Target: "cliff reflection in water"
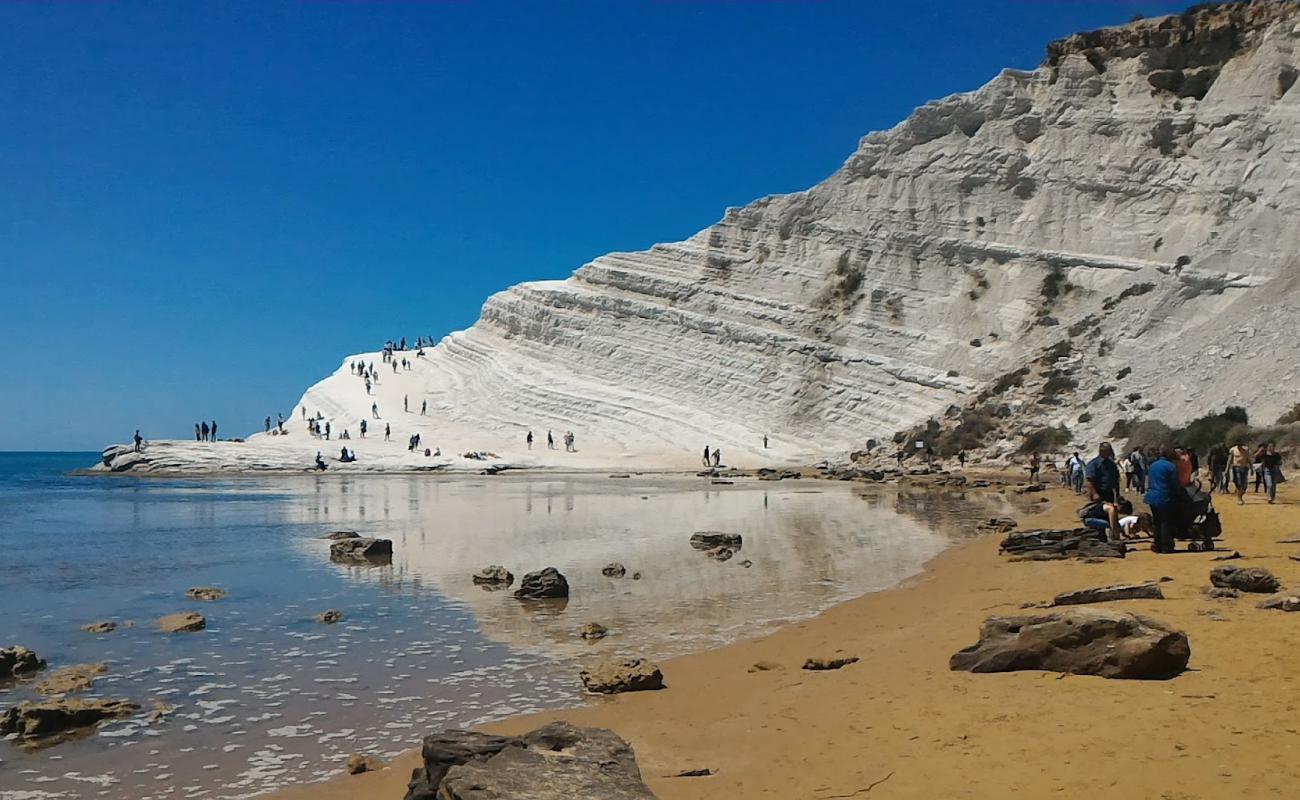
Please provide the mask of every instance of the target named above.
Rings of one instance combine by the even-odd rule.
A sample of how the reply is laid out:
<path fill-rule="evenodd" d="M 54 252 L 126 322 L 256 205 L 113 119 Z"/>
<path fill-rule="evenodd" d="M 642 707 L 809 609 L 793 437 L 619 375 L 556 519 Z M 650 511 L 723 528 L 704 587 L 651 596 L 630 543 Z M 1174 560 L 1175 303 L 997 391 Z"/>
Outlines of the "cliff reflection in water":
<path fill-rule="evenodd" d="M 486 636 L 524 651 L 567 657 L 604 653 L 631 653 L 662 658 L 765 633 L 781 623 L 809 616 L 845 599 L 892 586 L 919 572 L 925 562 L 991 510 L 953 494 L 816 481 L 744 482 L 723 488 L 692 479 L 653 477 L 627 479 L 498 477 L 480 482 L 390 478 L 318 482 L 317 502 L 295 506 L 304 517 L 293 522 L 322 522 L 323 528 L 355 528 L 364 535 L 393 539 L 393 565 L 372 567 L 339 566 L 351 578 L 409 592 L 434 591 L 471 609 Z M 526 572 L 554 565 L 568 578 L 572 595 L 567 603 L 519 602 L 507 591 L 492 591 L 471 583 L 471 574 L 487 564 L 504 564 L 519 579 Z M 743 547 L 723 563 L 690 546 L 691 533 L 707 529 L 742 534 Z M 592 645 L 577 637 L 578 627 L 592 620 L 610 628 L 610 637 Z M 617 561 L 628 569 L 625 578 L 603 577 L 601 567 Z M 319 559 L 327 548 L 326 542 L 305 541 L 302 546 Z"/>

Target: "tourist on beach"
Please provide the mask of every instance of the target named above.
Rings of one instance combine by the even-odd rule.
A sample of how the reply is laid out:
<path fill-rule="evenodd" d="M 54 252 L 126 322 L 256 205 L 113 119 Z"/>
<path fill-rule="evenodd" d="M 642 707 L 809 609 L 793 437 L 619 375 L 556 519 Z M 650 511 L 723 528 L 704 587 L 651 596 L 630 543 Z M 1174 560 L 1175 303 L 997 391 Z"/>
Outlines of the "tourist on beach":
<path fill-rule="evenodd" d="M 711 465 L 710 446 L 706 445 L 704 448 L 702 463 L 706 468 Z"/>
<path fill-rule="evenodd" d="M 340 436 L 340 440 L 350 440 L 349 430 L 345 428 L 342 432 Z"/>
<path fill-rule="evenodd" d="M 554 441 L 552 431 L 548 430 L 547 437 L 547 443 L 548 449 L 553 450 L 554 448 Z"/>
<path fill-rule="evenodd" d="M 1120 471 L 1122 488 L 1126 490 L 1131 488 L 1132 479 L 1131 476 L 1131 462 L 1126 458 L 1122 459 L 1117 459 L 1115 463 Z"/>
<path fill-rule="evenodd" d="M 363 419 L 359 422 L 360 437 L 364 439 L 368 428 L 368 422 Z"/>
<path fill-rule="evenodd" d="M 134 452 L 138 453 L 141 452 L 143 440 L 138 428 L 136 429 L 133 436 L 134 448 Z"/>
<path fill-rule="evenodd" d="M 1119 521 L 1121 517 L 1127 517 L 1132 514 L 1133 508 L 1130 502 L 1124 499 L 1114 502 L 1097 499 L 1080 509 L 1079 514 L 1082 523 L 1087 527 L 1096 529 L 1108 531 L 1108 540 L 1113 542 L 1120 541 L 1122 537 L 1122 531 Z"/>
<path fill-rule="evenodd" d="M 1133 489 L 1139 494 L 1145 493 L 1146 487 L 1146 483 L 1147 467 L 1148 461 L 1140 448 L 1135 448 L 1129 455 L 1128 459 L 1132 468 L 1131 474 L 1133 479 Z"/>
<path fill-rule="evenodd" d="M 1229 458 L 1233 484 L 1235 489 L 1239 506 L 1244 503 L 1244 495 L 1246 491 L 1249 470 L 1251 463 L 1251 455 L 1244 442 L 1238 441 L 1229 452 Z"/>
<path fill-rule="evenodd" d="M 386 423 L 384 431 L 384 441 L 391 441 L 391 430 L 390 425 Z"/>
<path fill-rule="evenodd" d="M 409 413 L 409 395 L 404 394 L 403 401 L 403 407 L 404 413 Z"/>
<path fill-rule="evenodd" d="M 1157 553 L 1171 553 L 1175 551 L 1175 543 L 1182 524 L 1183 508 L 1188 496 L 1180 482 L 1173 449 L 1164 446 L 1158 458 L 1150 465 L 1148 474 L 1149 486 L 1144 499 L 1151 509 L 1155 541 L 1151 550 Z"/>
<path fill-rule="evenodd" d="M 201 428 L 200 424 L 196 423 L 194 427 L 195 427 L 195 441 L 202 441 L 202 437 Z"/>
<path fill-rule="evenodd" d="M 331 428 L 331 423 L 327 420 L 324 425 L 324 436 L 326 440 L 330 440 Z"/>
<path fill-rule="evenodd" d="M 371 380 L 367 377 L 364 382 L 365 390 L 368 395 L 372 393 L 372 385 Z"/>
<path fill-rule="evenodd" d="M 427 409 L 427 400 L 421 400 L 420 415 L 425 417 Z"/>
<path fill-rule="evenodd" d="M 1071 486 L 1076 494 L 1083 494 L 1084 480 L 1085 464 L 1076 450 L 1069 458 L 1066 463 L 1070 474 Z"/>
<path fill-rule="evenodd" d="M 1276 449 L 1275 443 L 1269 442 L 1266 446 L 1264 455 L 1261 460 L 1261 466 L 1269 504 L 1274 504 L 1276 499 L 1277 485 L 1286 480 L 1281 471 L 1281 464 L 1282 458 Z M 137 432 L 137 452 L 138 450 L 138 430 Z"/>
<path fill-rule="evenodd" d="M 1177 468 L 1179 484 L 1183 487 L 1188 487 L 1192 482 L 1194 473 L 1189 453 L 1181 446 L 1175 448 L 1175 464 Z"/>
<path fill-rule="evenodd" d="M 720 465 L 720 448 L 715 447 L 713 451 L 712 462 L 713 467 L 716 468 Z"/>
<path fill-rule="evenodd" d="M 1266 444 L 1261 443 L 1255 452 L 1253 458 L 1254 484 L 1254 493 L 1260 493 L 1264 481 L 1263 474 L 1263 458 L 1267 450 Z"/>
<path fill-rule="evenodd" d="M 1120 488 L 1120 473 L 1114 459 L 1114 452 L 1110 443 L 1104 442 L 1099 445 L 1097 457 L 1086 464 L 1085 475 L 1091 497 L 1112 503 L 1117 502 Z"/>
<path fill-rule="evenodd" d="M 1199 457 L 1194 447 L 1187 446 L 1185 450 L 1190 462 L 1193 481 L 1199 474 Z"/>
<path fill-rule="evenodd" d="M 380 419 L 378 410 L 377 403 L 372 403 L 372 414 L 375 419 Z"/>
<path fill-rule="evenodd" d="M 1213 494 L 1216 490 L 1227 491 L 1225 479 L 1225 473 L 1228 457 L 1226 448 L 1220 445 L 1216 445 L 1209 451 L 1208 462 L 1210 481 L 1209 493 Z"/>
<path fill-rule="evenodd" d="M 765 434 L 763 437 L 763 445 L 764 449 L 768 449 L 769 445 L 769 440 L 767 435 Z"/>
<path fill-rule="evenodd" d="M 319 450 L 316 455 L 315 462 L 315 468 L 319 471 L 323 471 L 327 469 L 327 466 L 322 457 L 322 456 Z"/>
<path fill-rule="evenodd" d="M 526 439 L 527 449 L 530 450 L 532 449 L 534 437 L 531 430 L 527 432 Z"/>

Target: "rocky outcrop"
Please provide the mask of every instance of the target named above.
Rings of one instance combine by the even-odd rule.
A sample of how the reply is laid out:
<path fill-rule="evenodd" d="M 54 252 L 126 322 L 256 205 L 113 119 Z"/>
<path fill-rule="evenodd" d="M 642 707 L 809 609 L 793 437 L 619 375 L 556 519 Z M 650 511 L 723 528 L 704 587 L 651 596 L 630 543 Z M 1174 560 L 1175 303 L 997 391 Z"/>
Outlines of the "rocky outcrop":
<path fill-rule="evenodd" d="M 497 589 L 509 587 L 515 581 L 512 573 L 504 567 L 499 565 L 488 565 L 472 576 L 473 583 L 492 589 Z"/>
<path fill-rule="evenodd" d="M 35 702 L 23 702 L 6 710 L 0 718 L 0 734 L 14 734 L 20 741 L 39 739 L 53 736 L 75 729 L 88 727 L 106 719 L 132 715 L 140 709 L 139 705 L 122 700 L 90 699 L 64 699 Z"/>
<path fill-rule="evenodd" d="M 93 687 L 94 678 L 107 672 L 107 666 L 103 663 L 90 663 L 63 667 L 53 671 L 41 681 L 33 685 L 33 690 L 42 695 L 60 695 L 86 691 Z"/>
<path fill-rule="evenodd" d="M 694 533 L 690 539 L 691 546 L 696 549 L 706 551 L 722 547 L 734 550 L 741 549 L 743 540 L 741 534 L 707 531 Z"/>
<path fill-rule="evenodd" d="M 855 656 L 834 656 L 832 657 L 812 657 L 805 660 L 802 669 L 810 671 L 822 671 L 837 670 L 854 663 L 858 662 L 859 658 Z"/>
<path fill-rule="evenodd" d="M 1163 594 L 1159 586 L 1153 583 L 1142 583 L 1138 584 L 1121 584 L 1077 590 L 1058 594 L 1051 604 L 1057 606 L 1078 605 L 1123 600 L 1146 599 L 1164 599 Z"/>
<path fill-rule="evenodd" d="M 1289 612 L 1300 611 L 1300 593 L 1292 591 L 1283 591 L 1272 596 L 1259 603 L 1258 607 L 1262 609 L 1271 609 Z"/>
<path fill-rule="evenodd" d="M 332 541 L 336 541 L 361 538 L 359 534 L 355 531 L 347 530 L 332 531 L 321 538 Z"/>
<path fill-rule="evenodd" d="M 1216 587 L 1235 589 L 1242 592 L 1261 593 L 1276 593 L 1280 587 L 1280 581 L 1268 570 L 1261 567 L 1246 567 L 1220 566 L 1212 568 L 1210 575 L 1211 584 Z"/>
<path fill-rule="evenodd" d="M 44 668 L 46 664 L 45 660 L 38 657 L 36 653 L 22 646 L 13 646 L 0 649 L 0 679 L 8 678 L 34 672 Z"/>
<path fill-rule="evenodd" d="M 332 542 L 330 546 L 330 556 L 332 561 L 347 563 L 390 563 L 392 556 L 392 540 L 361 537 L 344 539 Z"/>
<path fill-rule="evenodd" d="M 214 587 L 191 587 L 186 592 L 186 597 L 192 600 L 203 601 L 214 601 L 222 599 L 227 595 L 226 590 Z"/>
<path fill-rule="evenodd" d="M 595 622 L 589 622 L 583 626 L 579 633 L 582 638 L 589 641 L 595 641 L 603 638 L 608 634 L 608 630 L 605 626 Z"/>
<path fill-rule="evenodd" d="M 663 676 L 658 666 L 643 659 L 635 658 L 624 660 L 607 662 L 589 670 L 582 671 L 579 676 L 587 692 L 609 694 L 664 689 Z"/>
<path fill-rule="evenodd" d="M 385 765 L 381 759 L 373 756 L 366 756 L 358 754 L 353 754 L 348 757 L 346 764 L 346 771 L 351 775 L 382 769 Z"/>
<path fill-rule="evenodd" d="M 1018 521 L 1010 517 L 992 517 L 980 522 L 976 526 L 977 530 L 984 532 L 1006 533 L 1018 527 Z"/>
<path fill-rule="evenodd" d="M 1086 528 L 1071 529 L 1032 530 L 1010 533 L 1000 544 L 1000 552 L 1025 560 L 1056 560 L 1068 558 L 1125 558 L 1127 550 L 1124 542 L 1110 542 L 1104 532 Z"/>
<path fill-rule="evenodd" d="M 1080 607 L 1033 616 L 991 617 L 982 625 L 979 642 L 953 654 L 949 668 L 980 673 L 1035 670 L 1128 679 L 1162 679 L 1174 677 L 1185 669 L 1190 657 L 1190 648 L 1186 635 L 1158 621 L 1130 614 Z"/>
<path fill-rule="evenodd" d="M 552 567 L 547 567 L 542 570 L 525 574 L 520 583 L 519 589 L 515 591 L 515 596 L 521 599 L 554 599 L 567 598 L 569 594 L 569 586 L 565 577 L 556 569 Z"/>
<path fill-rule="evenodd" d="M 609 730 L 576 727 L 563 722 L 555 722 L 519 737 L 503 737 L 467 731 L 450 731 L 426 737 L 422 747 L 423 765 L 414 771 L 404 800 L 485 800 L 489 798 L 527 798 L 531 800 L 580 800 L 586 798 L 605 800 L 653 800 L 654 796 L 643 783 L 631 747 Z"/>
<path fill-rule="evenodd" d="M 206 620 L 202 615 L 191 612 L 183 612 L 164 616 L 156 620 L 155 624 L 159 630 L 167 633 L 194 632 L 203 630 L 206 626 Z"/>

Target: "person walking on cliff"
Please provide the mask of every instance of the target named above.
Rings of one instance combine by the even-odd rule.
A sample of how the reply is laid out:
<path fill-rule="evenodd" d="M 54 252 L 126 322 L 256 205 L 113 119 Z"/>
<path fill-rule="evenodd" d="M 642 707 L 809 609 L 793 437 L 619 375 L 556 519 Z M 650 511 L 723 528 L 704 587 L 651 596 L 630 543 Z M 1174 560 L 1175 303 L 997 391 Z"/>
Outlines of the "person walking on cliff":
<path fill-rule="evenodd" d="M 715 469 L 720 466 L 720 448 L 715 447 L 713 451 L 712 460 L 712 465 Z"/>
<path fill-rule="evenodd" d="M 143 440 L 141 435 L 139 429 L 136 429 L 133 436 L 134 448 L 134 452 L 139 453 L 142 449 L 142 444 Z"/>
<path fill-rule="evenodd" d="M 331 429 L 331 425 L 329 421 L 326 421 L 324 427 L 324 436 L 326 440 L 330 440 Z"/>
<path fill-rule="evenodd" d="M 391 441 L 391 429 L 390 425 L 386 423 L 384 431 L 384 441 Z"/>
<path fill-rule="evenodd" d="M 711 466 L 710 453 L 710 446 L 706 445 L 704 448 L 702 462 L 703 466 L 707 468 Z"/>
<path fill-rule="evenodd" d="M 421 406 L 420 415 L 425 417 L 427 409 L 427 400 L 421 400 Z"/>
<path fill-rule="evenodd" d="M 534 437 L 531 430 L 527 432 L 526 439 L 527 449 L 530 450 L 532 449 Z"/>
<path fill-rule="evenodd" d="M 372 412 L 373 418 L 378 419 L 380 418 L 378 410 L 377 403 L 372 403 Z"/>
<path fill-rule="evenodd" d="M 763 437 L 763 445 L 764 449 L 769 449 L 769 440 L 766 434 Z"/>
<path fill-rule="evenodd" d="M 404 413 L 409 413 L 409 395 L 404 395 L 403 400 L 403 407 Z"/>
<path fill-rule="evenodd" d="M 217 422 L 213 420 L 210 427 L 211 435 L 211 441 L 215 442 L 218 441 L 217 430 Z"/>
<path fill-rule="evenodd" d="M 359 427 L 360 433 L 360 438 L 365 438 L 368 428 L 368 422 L 364 419 L 360 421 Z"/>
<path fill-rule="evenodd" d="M 554 442 L 553 435 L 552 431 L 548 430 L 547 435 L 547 444 L 548 450 L 554 450 Z"/>
<path fill-rule="evenodd" d="M 1038 483 L 1041 466 L 1041 459 L 1038 453 L 1036 452 L 1031 454 L 1028 465 L 1029 479 L 1031 483 Z"/>

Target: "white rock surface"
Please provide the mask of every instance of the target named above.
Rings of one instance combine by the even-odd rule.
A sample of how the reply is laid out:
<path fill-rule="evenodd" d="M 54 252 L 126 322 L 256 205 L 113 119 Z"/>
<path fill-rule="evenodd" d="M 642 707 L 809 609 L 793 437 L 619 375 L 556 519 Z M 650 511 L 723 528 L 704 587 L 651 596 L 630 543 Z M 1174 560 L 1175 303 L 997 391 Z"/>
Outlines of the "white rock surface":
<path fill-rule="evenodd" d="M 759 199 L 685 241 L 599 257 L 563 281 L 524 283 L 489 298 L 478 323 L 430 348 L 408 373 L 392 374 L 376 352 L 348 357 L 338 372 L 307 390 L 281 438 L 261 436 L 219 458 L 199 444 L 173 445 L 168 469 L 305 465 L 324 446 L 306 433 L 300 412 L 320 413 L 353 435 L 374 401 L 394 428 L 395 444 L 351 440 L 362 459 L 354 469 L 429 466 L 433 461 L 406 452 L 405 438 L 414 431 L 447 454 L 486 449 L 517 465 L 583 467 L 694 466 L 704 445 L 722 446 L 724 463 L 753 466 L 784 461 L 811 463 L 971 404 L 998 377 L 1034 361 L 1082 320 L 1069 363 L 1078 385 L 1049 416 L 1027 388 L 1016 400 L 1024 426 L 1066 422 L 1077 442 L 1096 440 L 1120 417 L 1145 416 L 1176 424 L 1231 403 L 1268 422 L 1293 403 L 1300 325 L 1300 135 L 1300 90 L 1294 89 L 1300 21 L 1291 3 L 1214 9 L 1070 38 L 1050 46 L 1048 62 L 1032 72 L 1006 70 L 977 91 L 928 103 L 891 131 L 869 134 L 838 171 L 808 191 Z M 382 368 L 372 397 L 346 364 L 357 357 Z M 1176 80 L 1190 86 L 1219 70 L 1202 99 L 1156 88 Z M 567 429 L 577 433 L 579 453 L 566 453 L 558 442 Z M 406 394 L 414 411 L 427 399 L 428 416 L 400 411 Z M 1152 410 L 1139 412 L 1124 396 L 1136 392 Z M 522 445 L 530 428 L 540 440 L 530 454 Z M 544 449 L 547 428 L 555 431 L 557 451 Z M 1109 384 L 1114 393 L 1096 402 L 1088 399 Z M 1083 407 L 1093 416 L 1085 425 L 1074 422 Z M 448 458 L 447 467 L 479 465 Z"/>

